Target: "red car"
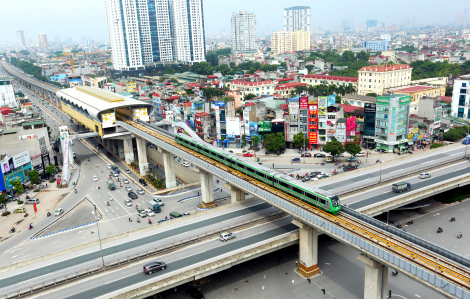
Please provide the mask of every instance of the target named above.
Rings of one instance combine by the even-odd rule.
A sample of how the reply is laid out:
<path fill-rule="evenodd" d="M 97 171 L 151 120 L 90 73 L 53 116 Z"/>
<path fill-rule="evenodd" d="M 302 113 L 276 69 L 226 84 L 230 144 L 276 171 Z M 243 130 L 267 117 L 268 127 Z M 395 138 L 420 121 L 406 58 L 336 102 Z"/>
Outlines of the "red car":
<path fill-rule="evenodd" d="M 246 157 L 251 157 L 254 155 L 252 153 L 248 152 L 246 153 L 244 153 L 243 156 Z"/>

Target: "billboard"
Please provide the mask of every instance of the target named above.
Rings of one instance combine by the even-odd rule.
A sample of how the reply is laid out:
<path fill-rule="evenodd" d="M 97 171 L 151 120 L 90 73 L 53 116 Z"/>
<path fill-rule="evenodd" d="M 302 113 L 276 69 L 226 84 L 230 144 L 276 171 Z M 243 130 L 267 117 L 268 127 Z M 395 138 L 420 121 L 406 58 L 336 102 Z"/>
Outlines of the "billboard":
<path fill-rule="evenodd" d="M 308 98 L 306 97 L 300 97 L 300 101 L 299 99 L 300 105 L 300 109 L 308 109 Z"/>
<path fill-rule="evenodd" d="M 29 151 L 25 151 L 21 153 L 13 156 L 13 163 L 15 168 L 21 167 L 22 166 L 31 162 L 29 154 Z"/>
<path fill-rule="evenodd" d="M 113 111 L 112 113 L 108 113 L 102 114 L 102 127 L 105 128 L 111 127 L 115 125 L 116 117 L 115 119 L 115 114 Z"/>
<path fill-rule="evenodd" d="M 327 96 L 327 107 L 329 107 L 335 104 L 336 102 L 336 95 L 334 94 Z"/>
<path fill-rule="evenodd" d="M 435 118 L 433 126 L 433 130 L 434 129 L 440 128 L 441 122 L 442 111 L 442 107 L 439 107 L 435 108 Z"/>
<path fill-rule="evenodd" d="M 326 115 L 327 113 L 327 97 L 325 96 L 319 96 L 318 99 L 318 105 L 319 115 Z"/>
<path fill-rule="evenodd" d="M 13 187 L 14 186 L 10 183 L 17 180 L 24 184 L 25 180 L 24 172 L 23 170 L 19 170 L 19 171 L 13 173 L 9 175 L 4 177 L 5 185 L 5 186 L 7 190 L 11 190 Z"/>
<path fill-rule="evenodd" d="M 149 117 L 148 115 L 147 108 L 139 108 L 137 109 L 133 109 L 133 115 L 134 117 L 143 121 L 149 121 Z"/>
<path fill-rule="evenodd" d="M 11 157 L 7 157 L 6 159 L 0 162 L 2 173 L 4 174 L 14 169 L 13 158 Z"/>
<path fill-rule="evenodd" d="M 223 107 L 227 105 L 226 104 L 224 101 L 215 101 L 215 106 Z"/>
<path fill-rule="evenodd" d="M 243 111 L 243 115 L 244 129 L 244 133 L 246 136 L 250 136 L 249 123 L 250 123 L 249 118 L 249 111 Z"/>
<path fill-rule="evenodd" d="M 249 135 L 252 136 L 258 135 L 258 123 L 256 122 L 250 122 L 249 125 Z"/>
<path fill-rule="evenodd" d="M 240 118 L 238 117 L 227 117 L 226 120 L 226 134 L 231 135 L 240 135 Z"/>
<path fill-rule="evenodd" d="M 376 112 L 376 104 L 374 103 L 365 103 L 364 109 L 364 113 L 371 113 L 375 114 Z"/>
<path fill-rule="evenodd" d="M 268 133 L 272 131 L 271 128 L 271 122 L 269 121 L 259 121 L 258 124 L 258 132 L 263 133 Z"/>

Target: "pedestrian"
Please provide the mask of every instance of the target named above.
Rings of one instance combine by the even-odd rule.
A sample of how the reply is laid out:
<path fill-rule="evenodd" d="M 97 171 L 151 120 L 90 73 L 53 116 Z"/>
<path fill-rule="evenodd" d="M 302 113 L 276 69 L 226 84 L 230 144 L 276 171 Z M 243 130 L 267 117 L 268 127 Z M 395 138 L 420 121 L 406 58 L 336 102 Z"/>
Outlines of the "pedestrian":
<path fill-rule="evenodd" d="M 47 188 L 47 184 L 46 182 L 46 186 Z"/>
<path fill-rule="evenodd" d="M 135 185 L 135 181 L 133 181 L 134 186 Z"/>
<path fill-rule="evenodd" d="M 167 220 L 168 216 L 167 217 L 166 215 L 165 220 Z"/>
<path fill-rule="evenodd" d="M 309 278 L 307 278 L 308 283 L 311 284 L 311 279 Z"/>

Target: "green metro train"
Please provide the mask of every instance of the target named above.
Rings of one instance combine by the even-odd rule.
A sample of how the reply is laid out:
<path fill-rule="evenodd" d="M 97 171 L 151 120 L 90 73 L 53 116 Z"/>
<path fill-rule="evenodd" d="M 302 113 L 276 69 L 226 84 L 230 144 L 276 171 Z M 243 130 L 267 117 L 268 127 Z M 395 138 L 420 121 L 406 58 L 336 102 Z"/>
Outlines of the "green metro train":
<path fill-rule="evenodd" d="M 323 190 L 298 181 L 292 177 L 255 163 L 211 145 L 205 142 L 195 140 L 187 135 L 181 134 L 176 134 L 175 139 L 177 143 L 193 150 L 209 158 L 219 162 L 227 166 L 237 170 L 246 175 L 263 182 L 273 187 L 289 194 L 301 200 L 331 213 L 337 215 L 341 209 L 340 199 L 335 195 Z"/>

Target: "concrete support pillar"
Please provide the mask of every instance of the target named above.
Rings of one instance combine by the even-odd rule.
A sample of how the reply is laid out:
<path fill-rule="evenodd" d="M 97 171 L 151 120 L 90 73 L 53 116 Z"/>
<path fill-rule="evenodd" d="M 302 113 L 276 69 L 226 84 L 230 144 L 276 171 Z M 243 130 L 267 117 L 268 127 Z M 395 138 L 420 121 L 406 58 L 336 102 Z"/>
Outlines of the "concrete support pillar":
<path fill-rule="evenodd" d="M 245 200 L 245 191 L 241 190 L 234 186 L 232 186 L 227 183 L 223 186 L 231 190 L 231 203 L 234 203 L 238 201 Z"/>
<path fill-rule="evenodd" d="M 211 208 L 216 207 L 216 205 L 214 201 L 214 194 L 213 181 L 212 174 L 206 172 L 200 169 L 194 169 L 200 174 L 201 180 L 201 191 L 202 201 L 201 205 L 198 206 L 201 208 Z"/>
<path fill-rule="evenodd" d="M 112 140 L 112 146 L 113 146 L 112 148 L 114 153 L 117 154 L 118 154 L 118 140 Z"/>
<path fill-rule="evenodd" d="M 140 175 L 143 176 L 147 174 L 148 168 L 148 162 L 146 148 L 146 143 L 144 139 L 139 137 L 136 137 L 137 149 L 138 156 L 139 166 Z"/>
<path fill-rule="evenodd" d="M 160 148 L 157 150 L 163 155 L 166 184 L 166 188 L 171 188 L 176 186 L 177 184 L 175 172 L 175 166 L 173 156 L 171 153 L 165 151 Z"/>
<path fill-rule="evenodd" d="M 124 157 L 126 164 L 130 164 L 135 158 L 134 155 L 132 138 L 124 140 L 123 139 L 124 149 Z"/>
<path fill-rule="evenodd" d="M 108 149 L 112 151 L 112 143 L 111 139 L 105 139 L 106 145 Z"/>
<path fill-rule="evenodd" d="M 124 148 L 124 146 L 125 140 L 115 140 L 117 141 L 118 151 L 118 155 L 120 159 L 125 159 Z"/>
<path fill-rule="evenodd" d="M 297 271 L 300 275 L 308 278 L 318 274 L 321 272 L 318 266 L 318 231 L 312 227 L 311 227 L 306 224 L 294 219 L 292 223 L 300 227 L 299 234 L 299 266 Z"/>
<path fill-rule="evenodd" d="M 387 289 L 388 291 L 388 267 L 362 254 L 357 258 L 366 264 L 365 272 L 364 293 L 364 299 L 375 299 L 388 298 Z"/>

